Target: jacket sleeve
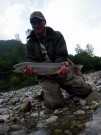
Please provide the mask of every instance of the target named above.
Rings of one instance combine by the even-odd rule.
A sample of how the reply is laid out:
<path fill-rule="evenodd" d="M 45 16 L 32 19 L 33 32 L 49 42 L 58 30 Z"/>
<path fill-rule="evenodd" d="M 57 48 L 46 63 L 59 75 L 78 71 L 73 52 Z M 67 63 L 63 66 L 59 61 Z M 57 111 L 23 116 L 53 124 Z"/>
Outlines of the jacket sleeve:
<path fill-rule="evenodd" d="M 60 32 L 57 32 L 58 36 L 57 37 L 56 43 L 55 54 L 55 61 L 53 62 L 62 62 L 67 61 L 68 53 L 66 45 L 66 42 L 63 36 Z"/>

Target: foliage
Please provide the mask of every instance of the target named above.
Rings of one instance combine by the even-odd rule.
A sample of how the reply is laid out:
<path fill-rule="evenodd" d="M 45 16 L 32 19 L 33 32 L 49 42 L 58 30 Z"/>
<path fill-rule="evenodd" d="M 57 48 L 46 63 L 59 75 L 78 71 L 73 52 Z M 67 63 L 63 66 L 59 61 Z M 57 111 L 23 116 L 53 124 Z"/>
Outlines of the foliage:
<path fill-rule="evenodd" d="M 8 90 L 8 85 L 5 80 L 0 80 L 0 91 L 3 91 Z"/>
<path fill-rule="evenodd" d="M 83 51 L 81 48 L 82 47 L 78 44 L 77 43 L 75 50 L 77 54 L 84 52 Z"/>
<path fill-rule="evenodd" d="M 94 56 L 94 49 L 92 45 L 88 44 L 87 43 L 85 52 L 87 52 L 90 56 Z"/>
<path fill-rule="evenodd" d="M 33 85 L 37 84 L 37 79 L 35 77 L 25 76 L 21 75 L 17 74 L 19 75 L 13 74 L 10 79 L 9 84 L 10 88 L 8 89 L 18 89 L 24 87 Z"/>
<path fill-rule="evenodd" d="M 90 56 L 94 56 L 94 49 L 92 45 L 88 44 L 87 44 L 85 49 L 84 50 L 80 48 L 82 47 L 78 44 L 77 44 L 75 49 L 76 53 L 76 54 L 80 54 L 85 52 L 86 53 Z"/>
<path fill-rule="evenodd" d="M 24 50 L 25 47 L 26 46 L 19 41 L 13 40 L 2 41 L 4 40 L 0 41 L 0 67 L 4 69 L 5 68 L 11 67 L 16 63 L 20 61 L 26 60 L 25 59 L 25 48 Z"/>
<path fill-rule="evenodd" d="M 20 80 L 21 79 L 17 76 L 11 76 L 10 81 L 9 79 L 10 86 L 17 87 L 15 86 L 19 86 Z"/>
<path fill-rule="evenodd" d="M 75 49 L 76 53 L 76 55 L 75 56 L 71 55 L 69 55 L 69 57 L 75 64 L 79 64 L 84 65 L 82 71 L 84 72 L 88 72 L 101 70 L 101 57 L 94 56 L 94 49 L 92 45 L 88 44 L 86 45 L 86 49 L 82 49 L 80 45 L 78 44 Z"/>

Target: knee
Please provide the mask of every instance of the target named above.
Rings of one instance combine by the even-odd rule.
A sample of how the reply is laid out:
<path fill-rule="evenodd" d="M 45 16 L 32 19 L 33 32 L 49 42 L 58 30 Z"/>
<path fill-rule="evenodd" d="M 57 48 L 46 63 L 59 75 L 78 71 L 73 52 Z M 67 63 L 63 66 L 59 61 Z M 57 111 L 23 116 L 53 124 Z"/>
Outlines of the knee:
<path fill-rule="evenodd" d="M 88 83 L 82 90 L 82 94 L 79 96 L 83 99 L 87 98 L 92 92 L 93 92 L 91 87 Z"/>

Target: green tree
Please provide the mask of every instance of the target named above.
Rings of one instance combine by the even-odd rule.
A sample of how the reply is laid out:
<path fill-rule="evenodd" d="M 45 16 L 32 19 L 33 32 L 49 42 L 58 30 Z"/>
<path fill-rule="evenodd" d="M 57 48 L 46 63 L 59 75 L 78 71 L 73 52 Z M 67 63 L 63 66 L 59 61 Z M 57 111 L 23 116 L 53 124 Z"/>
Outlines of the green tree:
<path fill-rule="evenodd" d="M 94 49 L 92 45 L 91 44 L 87 44 L 86 47 L 85 51 L 92 57 L 93 55 L 94 57 Z"/>
<path fill-rule="evenodd" d="M 77 43 L 75 50 L 77 55 L 78 54 L 83 52 L 83 49 L 80 48 L 82 47 L 78 44 Z"/>

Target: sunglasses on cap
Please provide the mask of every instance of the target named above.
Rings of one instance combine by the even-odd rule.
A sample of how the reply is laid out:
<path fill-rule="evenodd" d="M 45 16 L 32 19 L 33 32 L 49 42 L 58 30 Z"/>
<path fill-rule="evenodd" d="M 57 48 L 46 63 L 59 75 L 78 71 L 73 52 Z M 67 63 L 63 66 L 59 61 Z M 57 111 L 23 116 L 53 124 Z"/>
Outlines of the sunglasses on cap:
<path fill-rule="evenodd" d="M 36 17 L 30 19 L 30 23 L 33 25 L 40 24 L 43 20 L 43 19 Z"/>

